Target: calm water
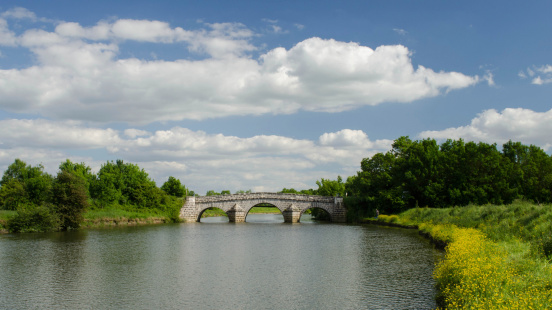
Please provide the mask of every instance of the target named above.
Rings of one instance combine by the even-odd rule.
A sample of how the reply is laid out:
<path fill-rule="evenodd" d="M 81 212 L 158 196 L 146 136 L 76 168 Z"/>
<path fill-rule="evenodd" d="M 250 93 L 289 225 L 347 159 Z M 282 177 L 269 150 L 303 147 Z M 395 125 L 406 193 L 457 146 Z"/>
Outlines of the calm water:
<path fill-rule="evenodd" d="M 235 224 L 226 223 L 224 218 L 205 218 L 202 223 L 165 225 L 90 230 L 68 233 L 0 235 L 0 309 L 428 309 L 435 308 L 433 282 L 431 275 L 434 264 L 440 255 L 428 242 L 417 235 L 416 231 L 368 226 L 314 223 L 303 217 L 301 224 L 284 224 L 281 215 L 252 215 L 247 216 L 247 223 Z"/>

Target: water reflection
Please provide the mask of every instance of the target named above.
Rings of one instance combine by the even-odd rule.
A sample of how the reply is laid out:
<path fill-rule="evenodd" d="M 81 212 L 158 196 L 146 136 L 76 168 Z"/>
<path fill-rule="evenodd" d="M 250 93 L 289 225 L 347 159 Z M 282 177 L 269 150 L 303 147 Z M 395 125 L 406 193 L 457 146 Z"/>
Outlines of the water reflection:
<path fill-rule="evenodd" d="M 299 224 L 286 224 L 275 215 L 249 214 L 246 222 L 238 225 L 225 223 L 222 218 L 204 218 L 205 222 L 197 223 L 91 230 L 79 232 L 30 235 L 0 235 L 0 306 L 11 309 L 48 308 L 106 308 L 129 309 L 174 308 L 213 309 L 217 308 L 262 309 L 425 309 L 434 308 L 432 270 L 437 252 L 414 231 L 363 226 L 317 223 L 305 216 Z"/>

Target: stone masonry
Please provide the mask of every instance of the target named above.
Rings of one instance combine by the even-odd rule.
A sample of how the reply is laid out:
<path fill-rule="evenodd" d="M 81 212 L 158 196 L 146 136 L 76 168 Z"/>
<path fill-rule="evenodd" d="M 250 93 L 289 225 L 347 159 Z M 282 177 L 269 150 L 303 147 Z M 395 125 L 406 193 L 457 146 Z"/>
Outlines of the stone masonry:
<path fill-rule="evenodd" d="M 250 193 L 248 194 L 242 194 L 188 197 L 180 212 L 180 218 L 188 222 L 199 222 L 202 214 L 206 209 L 213 207 L 219 208 L 226 212 L 230 221 L 235 223 L 244 222 L 247 215 L 251 208 L 259 204 L 264 203 L 270 204 L 278 208 L 283 213 L 285 223 L 298 223 L 301 215 L 308 209 L 315 208 L 319 208 L 323 209 L 329 213 L 331 221 L 341 223 L 346 221 L 346 210 L 341 197 L 330 197 L 309 195 L 274 193 Z"/>

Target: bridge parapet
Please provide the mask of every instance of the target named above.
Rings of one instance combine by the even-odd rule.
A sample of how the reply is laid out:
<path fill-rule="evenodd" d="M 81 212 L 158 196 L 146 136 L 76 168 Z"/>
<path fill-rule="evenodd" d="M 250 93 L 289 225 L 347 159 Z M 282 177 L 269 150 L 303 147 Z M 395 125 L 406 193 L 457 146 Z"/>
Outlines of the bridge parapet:
<path fill-rule="evenodd" d="M 313 202 L 323 202 L 330 203 L 334 202 L 336 197 L 297 194 L 281 193 L 259 192 L 261 193 L 230 194 L 225 195 L 205 196 L 200 196 L 196 197 L 196 203 L 222 202 L 227 201 L 252 200 L 253 199 L 267 199 L 288 200 L 292 201 Z M 342 198 L 338 197 L 337 198 L 342 200 Z"/>
<path fill-rule="evenodd" d="M 284 216 L 285 222 L 298 222 L 302 213 L 308 209 L 313 208 L 320 208 L 326 210 L 330 215 L 331 221 L 336 222 L 346 222 L 346 210 L 341 197 L 332 197 L 312 195 L 273 193 L 260 192 L 262 193 L 231 194 L 226 195 L 188 197 L 183 207 L 181 208 L 180 217 L 188 222 L 194 222 L 199 221 L 202 213 L 207 209 L 213 207 L 219 208 L 228 214 L 231 222 L 243 222 L 250 209 L 256 205 L 264 203 L 273 205 L 279 209 Z"/>

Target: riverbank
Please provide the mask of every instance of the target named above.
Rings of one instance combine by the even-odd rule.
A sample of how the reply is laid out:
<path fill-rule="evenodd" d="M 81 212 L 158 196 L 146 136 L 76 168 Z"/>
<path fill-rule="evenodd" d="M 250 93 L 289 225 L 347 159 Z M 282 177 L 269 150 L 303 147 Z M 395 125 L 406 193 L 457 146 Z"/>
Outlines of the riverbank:
<path fill-rule="evenodd" d="M 86 211 L 83 216 L 85 218 L 81 224 L 81 228 L 98 228 L 105 227 L 128 226 L 158 224 L 171 223 L 176 221 L 169 215 L 162 212 L 148 211 L 139 211 L 137 210 L 131 211 L 118 208 L 105 208 L 101 209 L 94 209 Z M 8 218 L 17 214 L 15 211 L 10 211 L 0 210 L 0 233 L 8 233 L 6 226 Z M 257 214 L 277 214 L 281 213 L 276 207 L 255 207 L 250 210 L 250 213 Z M 227 216 L 225 212 L 220 209 L 214 209 L 204 211 L 203 217 Z"/>
<path fill-rule="evenodd" d="M 378 225 L 418 227 L 422 234 L 426 234 L 446 249 L 445 258 L 436 265 L 434 276 L 439 293 L 437 299 L 439 306 L 446 309 L 468 308 L 475 309 L 552 309 L 552 205 L 541 206 L 523 202 L 516 202 L 507 206 L 474 206 L 440 209 L 418 208 L 409 210 L 397 215 L 380 215 L 378 219 L 368 218 L 362 221 Z"/>

